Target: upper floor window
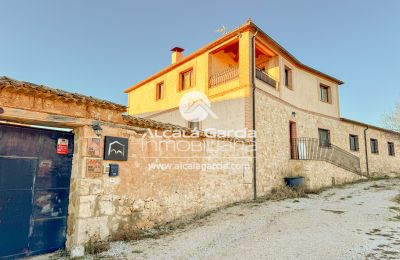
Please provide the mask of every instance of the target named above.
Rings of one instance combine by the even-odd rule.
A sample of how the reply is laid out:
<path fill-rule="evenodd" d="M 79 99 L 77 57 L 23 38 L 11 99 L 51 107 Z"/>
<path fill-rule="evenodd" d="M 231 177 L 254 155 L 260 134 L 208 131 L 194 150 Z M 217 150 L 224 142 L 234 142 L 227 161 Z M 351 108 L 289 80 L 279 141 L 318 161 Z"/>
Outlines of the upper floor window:
<path fill-rule="evenodd" d="M 160 100 L 160 99 L 164 98 L 164 91 L 165 93 L 164 86 L 164 82 L 161 82 L 157 84 L 156 87 L 156 100 Z"/>
<path fill-rule="evenodd" d="M 349 136 L 350 148 L 351 151 L 359 151 L 359 142 L 358 137 L 359 136 L 355 135 L 350 134 Z"/>
<path fill-rule="evenodd" d="M 320 100 L 324 102 L 331 103 L 331 94 L 330 87 L 326 86 L 321 84 L 320 87 Z"/>
<path fill-rule="evenodd" d="M 376 139 L 371 138 L 370 141 L 371 149 L 371 153 L 378 154 L 379 152 L 378 144 L 378 140 Z"/>
<path fill-rule="evenodd" d="M 188 123 L 188 127 L 193 130 L 199 130 L 200 128 L 200 124 L 199 122 L 189 121 Z"/>
<path fill-rule="evenodd" d="M 330 131 L 325 129 L 318 129 L 319 137 L 320 146 L 325 147 L 329 147 L 331 143 L 330 140 Z"/>
<path fill-rule="evenodd" d="M 389 156 L 395 156 L 395 150 L 394 143 L 392 142 L 388 142 L 388 152 Z"/>
<path fill-rule="evenodd" d="M 193 87 L 194 83 L 193 78 L 193 70 L 192 68 L 190 69 L 180 73 L 180 90 L 185 90 L 190 88 Z"/>
<path fill-rule="evenodd" d="M 289 67 L 285 66 L 284 71 L 284 82 L 285 86 L 289 88 L 290 89 L 292 89 L 292 71 Z"/>

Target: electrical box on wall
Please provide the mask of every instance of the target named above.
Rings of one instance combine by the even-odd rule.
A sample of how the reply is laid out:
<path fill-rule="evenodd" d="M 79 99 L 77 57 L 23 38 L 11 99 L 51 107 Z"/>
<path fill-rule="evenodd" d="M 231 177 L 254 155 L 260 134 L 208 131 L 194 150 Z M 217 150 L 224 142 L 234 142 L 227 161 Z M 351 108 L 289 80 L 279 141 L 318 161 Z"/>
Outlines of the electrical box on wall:
<path fill-rule="evenodd" d="M 119 175 L 119 165 L 117 164 L 109 164 L 109 177 L 115 177 Z"/>

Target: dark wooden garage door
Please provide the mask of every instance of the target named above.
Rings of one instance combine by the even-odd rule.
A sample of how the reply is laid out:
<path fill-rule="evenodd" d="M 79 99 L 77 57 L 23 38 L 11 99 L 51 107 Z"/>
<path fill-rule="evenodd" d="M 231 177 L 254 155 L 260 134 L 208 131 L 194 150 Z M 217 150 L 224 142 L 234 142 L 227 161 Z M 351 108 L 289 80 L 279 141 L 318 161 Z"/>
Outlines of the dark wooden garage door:
<path fill-rule="evenodd" d="M 13 258 L 49 252 L 65 247 L 68 201 L 73 149 L 73 133 L 0 124 L 0 258 Z"/>

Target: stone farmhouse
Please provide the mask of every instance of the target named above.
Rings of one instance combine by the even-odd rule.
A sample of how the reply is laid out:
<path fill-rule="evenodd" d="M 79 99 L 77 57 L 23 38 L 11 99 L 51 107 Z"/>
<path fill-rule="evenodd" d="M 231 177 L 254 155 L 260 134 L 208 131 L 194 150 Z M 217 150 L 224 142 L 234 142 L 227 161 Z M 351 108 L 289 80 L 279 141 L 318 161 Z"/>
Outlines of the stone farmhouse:
<path fill-rule="evenodd" d="M 368 176 L 400 172 L 399 157 L 394 153 L 400 148 L 399 133 L 340 117 L 339 89 L 344 82 L 308 66 L 302 63 L 253 23 L 251 19 L 241 26 L 213 42 L 184 57 L 182 48 L 172 48 L 172 64 L 168 67 L 125 90 L 128 95 L 128 114 L 203 130 L 210 128 L 225 129 L 254 129 L 257 133 L 257 153 L 256 174 L 259 180 L 258 189 L 263 193 L 282 182 L 282 173 L 293 171 L 301 175 L 315 175 L 309 179 L 310 184 L 318 181 L 318 175 L 345 170 L 359 175 Z M 212 104 L 211 109 L 219 116 L 217 119 L 210 117 L 200 122 L 185 121 L 179 112 L 179 102 L 186 93 L 194 90 L 202 92 L 208 97 Z"/>

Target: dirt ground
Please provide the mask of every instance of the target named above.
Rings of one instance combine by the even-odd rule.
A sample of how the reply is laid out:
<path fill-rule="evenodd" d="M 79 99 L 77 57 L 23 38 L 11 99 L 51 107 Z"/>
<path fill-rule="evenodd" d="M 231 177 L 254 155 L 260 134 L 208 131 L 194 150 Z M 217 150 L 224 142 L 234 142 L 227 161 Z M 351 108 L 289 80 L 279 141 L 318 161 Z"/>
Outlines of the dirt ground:
<path fill-rule="evenodd" d="M 391 179 L 362 183 L 328 190 L 318 195 L 310 195 L 309 198 L 291 199 L 277 202 L 269 201 L 261 203 L 248 203 L 221 210 L 172 233 L 157 239 L 152 238 L 131 242 L 113 242 L 110 249 L 94 258 L 119 259 L 300 259 L 400 259 L 400 202 L 394 201 L 395 196 L 400 193 L 400 179 Z"/>

